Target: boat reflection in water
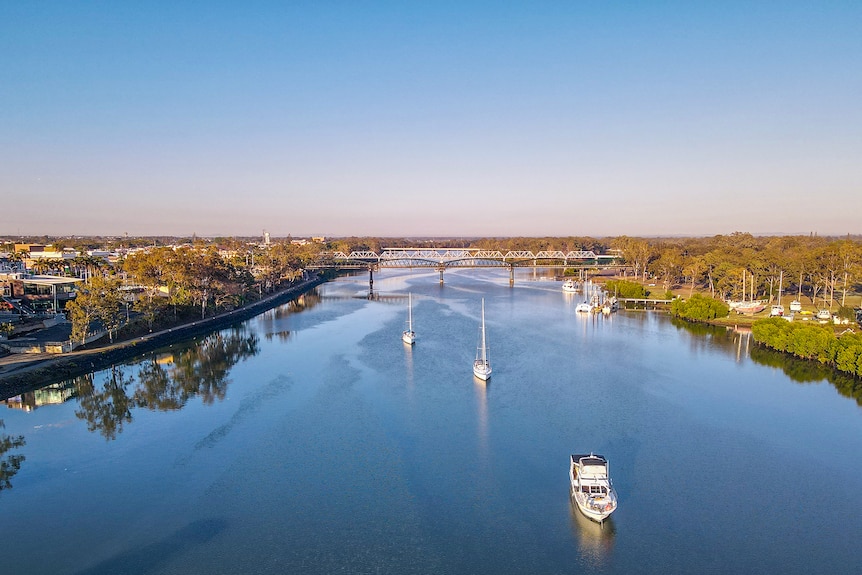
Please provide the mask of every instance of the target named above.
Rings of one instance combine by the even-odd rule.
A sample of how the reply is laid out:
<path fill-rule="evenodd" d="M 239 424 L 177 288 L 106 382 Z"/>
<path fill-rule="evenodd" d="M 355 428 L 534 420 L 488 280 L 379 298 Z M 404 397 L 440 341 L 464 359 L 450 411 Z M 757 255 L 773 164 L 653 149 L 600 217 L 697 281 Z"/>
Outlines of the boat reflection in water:
<path fill-rule="evenodd" d="M 615 529 L 613 518 L 609 518 L 601 523 L 589 519 L 580 512 L 570 488 L 569 493 L 570 514 L 573 531 L 577 539 L 579 555 L 591 568 L 601 568 L 606 566 L 611 559 L 615 536 Z"/>

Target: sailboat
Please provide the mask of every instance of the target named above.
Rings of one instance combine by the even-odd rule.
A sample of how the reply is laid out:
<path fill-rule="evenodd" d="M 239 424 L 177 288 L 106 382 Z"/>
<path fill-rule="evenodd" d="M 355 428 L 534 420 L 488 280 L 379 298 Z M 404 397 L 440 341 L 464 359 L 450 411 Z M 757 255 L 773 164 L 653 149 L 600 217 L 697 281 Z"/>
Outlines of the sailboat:
<path fill-rule="evenodd" d="M 590 297 L 594 290 L 593 288 L 592 281 L 588 281 L 584 282 L 583 293 L 584 291 L 584 301 L 580 303 L 576 306 L 575 311 L 579 313 L 589 313 L 592 311 L 593 307 L 589 301 Z"/>
<path fill-rule="evenodd" d="M 759 300 L 754 300 L 754 280 L 752 277 L 751 287 L 752 289 L 751 300 L 746 300 L 745 286 L 746 276 L 746 270 L 743 269 L 742 281 L 743 285 L 742 289 L 743 297 L 742 301 L 728 301 L 727 303 L 731 310 L 733 310 L 740 314 L 754 314 L 764 310 L 766 306 L 764 302 Z"/>
<path fill-rule="evenodd" d="M 407 329 L 403 331 L 402 336 L 402 341 L 407 344 L 412 345 L 414 344 L 416 339 L 416 335 L 413 330 L 412 321 L 412 294 L 408 292 L 408 314 Z"/>
<path fill-rule="evenodd" d="M 784 308 L 781 303 L 781 299 L 783 283 L 783 269 L 780 273 L 779 281 L 778 298 L 778 303 L 771 306 L 770 316 L 778 316 L 780 317 L 784 315 Z"/>
<path fill-rule="evenodd" d="M 800 278 L 798 284 L 798 294 L 796 298 L 790 304 L 790 312 L 801 312 L 802 308 L 801 299 L 801 293 L 803 274 L 800 270 Z"/>
<path fill-rule="evenodd" d="M 488 350 L 486 342 L 485 317 L 484 310 L 484 297 L 482 301 L 481 327 L 480 332 L 480 343 L 477 349 L 477 355 L 473 365 L 473 370 L 474 376 L 484 381 L 489 379 L 491 375 L 492 369 L 490 364 Z"/>

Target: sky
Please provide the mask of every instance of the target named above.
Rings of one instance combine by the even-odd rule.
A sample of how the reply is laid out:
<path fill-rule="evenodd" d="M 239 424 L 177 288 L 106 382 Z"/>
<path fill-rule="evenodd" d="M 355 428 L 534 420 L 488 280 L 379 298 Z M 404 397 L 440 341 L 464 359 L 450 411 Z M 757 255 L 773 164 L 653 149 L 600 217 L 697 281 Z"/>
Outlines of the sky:
<path fill-rule="evenodd" d="M 414 2 L 318 1 L 49 2 L 0 0 L 0 235 L 112 235 L 285 236 L 475 237 L 482 236 L 706 236 L 731 233 L 844 235 L 862 233 L 862 1 L 744 2 L 568 0 L 555 2 L 455 1 Z"/>

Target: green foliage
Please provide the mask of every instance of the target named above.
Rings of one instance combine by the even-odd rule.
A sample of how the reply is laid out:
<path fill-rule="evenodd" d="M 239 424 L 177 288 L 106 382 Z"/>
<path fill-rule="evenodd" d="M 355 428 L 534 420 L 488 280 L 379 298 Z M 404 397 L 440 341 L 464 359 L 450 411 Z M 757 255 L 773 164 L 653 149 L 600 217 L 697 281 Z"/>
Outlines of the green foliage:
<path fill-rule="evenodd" d="M 830 365 L 840 371 L 862 377 L 862 335 L 850 333 L 837 337 L 829 326 L 808 322 L 790 322 L 777 318 L 767 318 L 755 322 L 752 327 L 754 340 L 778 351 L 783 351 L 804 359 L 815 359 L 822 363 Z"/>
<path fill-rule="evenodd" d="M 697 321 L 706 321 L 727 316 L 729 312 L 728 306 L 724 303 L 716 299 L 703 296 L 699 294 L 695 294 L 690 298 L 686 300 L 679 298 L 672 300 L 670 310 L 672 315 L 685 319 Z"/>
<path fill-rule="evenodd" d="M 72 324 L 72 340 L 83 342 L 91 328 L 91 323 L 95 320 L 99 320 L 104 328 L 108 331 L 110 339 L 113 340 L 113 334 L 122 324 L 125 317 L 125 304 L 120 289 L 120 280 L 114 277 L 105 277 L 97 275 L 90 278 L 90 282 L 79 289 L 75 300 L 66 305 L 66 309 Z"/>
<path fill-rule="evenodd" d="M 856 316 L 856 312 L 852 307 L 848 306 L 840 306 L 836 314 L 839 318 L 846 319 L 851 321 L 855 320 Z"/>
<path fill-rule="evenodd" d="M 646 297 L 646 292 L 642 284 L 625 280 L 610 280 L 604 284 L 604 289 L 611 294 L 615 294 L 619 297 L 637 299 Z"/>

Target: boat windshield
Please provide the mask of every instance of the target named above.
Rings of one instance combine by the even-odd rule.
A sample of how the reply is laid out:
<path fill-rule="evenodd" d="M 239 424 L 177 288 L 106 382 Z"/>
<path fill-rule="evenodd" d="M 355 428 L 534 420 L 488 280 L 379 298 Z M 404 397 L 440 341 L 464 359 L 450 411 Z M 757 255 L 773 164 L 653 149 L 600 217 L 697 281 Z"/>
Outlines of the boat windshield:
<path fill-rule="evenodd" d="M 608 492 L 606 486 L 594 485 L 583 485 L 581 489 L 582 493 L 594 494 L 607 495 Z"/>

